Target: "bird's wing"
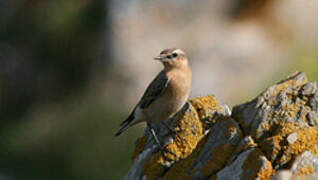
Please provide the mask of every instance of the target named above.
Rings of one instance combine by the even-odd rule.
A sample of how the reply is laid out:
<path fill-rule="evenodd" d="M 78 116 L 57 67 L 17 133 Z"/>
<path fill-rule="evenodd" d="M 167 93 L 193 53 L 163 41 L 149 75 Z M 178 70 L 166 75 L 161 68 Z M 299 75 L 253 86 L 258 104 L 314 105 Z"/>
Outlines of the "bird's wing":
<path fill-rule="evenodd" d="M 151 83 L 148 87 L 146 91 L 142 97 L 138 105 L 141 109 L 145 109 L 146 108 L 158 98 L 166 88 L 168 84 L 169 80 L 169 79 L 164 71 L 161 71 L 157 76 Z"/>
<path fill-rule="evenodd" d="M 115 135 L 116 136 L 118 136 L 123 132 L 129 127 L 134 124 L 134 121 L 139 117 L 135 117 L 135 112 L 137 108 L 145 109 L 146 108 L 158 98 L 166 88 L 168 84 L 169 80 L 169 79 L 165 73 L 164 71 L 161 71 L 153 81 L 151 82 L 146 91 L 142 97 L 140 101 L 134 109 L 127 119 L 120 124 L 121 128 L 119 129 Z"/>

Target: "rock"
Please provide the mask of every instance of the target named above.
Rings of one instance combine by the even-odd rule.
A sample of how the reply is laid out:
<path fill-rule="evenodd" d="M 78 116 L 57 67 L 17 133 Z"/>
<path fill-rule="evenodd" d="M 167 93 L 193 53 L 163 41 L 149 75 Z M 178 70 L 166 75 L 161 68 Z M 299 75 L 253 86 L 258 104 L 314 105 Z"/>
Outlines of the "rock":
<path fill-rule="evenodd" d="M 310 112 L 309 112 L 307 116 L 309 123 L 309 125 L 313 126 L 317 126 L 318 122 L 318 116 L 317 112 L 312 111 Z"/>
<path fill-rule="evenodd" d="M 196 179 L 201 179 L 215 173 L 216 172 L 221 169 L 225 166 L 227 161 L 231 156 L 237 145 L 242 138 L 242 134 L 238 125 L 232 118 L 228 117 L 221 117 L 216 119 L 216 123 L 212 128 L 202 149 L 199 155 L 196 159 L 189 172 L 190 172 L 191 178 Z"/>
<path fill-rule="evenodd" d="M 221 180 L 225 179 L 238 180 L 248 180 L 257 178 L 257 177 L 261 179 L 268 179 L 273 175 L 274 171 L 272 167 L 271 162 L 266 159 L 266 158 L 258 148 L 251 148 L 239 154 L 235 161 L 229 166 L 226 167 L 220 171 L 216 174 L 216 179 L 220 179 Z"/>
<path fill-rule="evenodd" d="M 296 159 L 293 163 L 291 169 L 291 171 L 295 174 L 300 174 L 304 175 L 311 174 L 318 171 L 318 157 L 309 151 L 304 151 L 306 152 L 301 153 Z"/>
<path fill-rule="evenodd" d="M 289 144 L 292 144 L 297 141 L 298 135 L 295 131 L 294 133 L 293 133 L 287 136 L 289 137 L 286 138 Z"/>
<path fill-rule="evenodd" d="M 299 117 L 299 112 L 302 106 L 306 104 L 305 100 L 298 98 L 301 92 L 301 88 L 305 85 L 308 89 L 311 85 L 309 82 L 306 86 L 307 78 L 305 74 L 301 72 L 297 72 L 290 76 L 286 79 L 269 88 L 265 91 L 259 96 L 253 100 L 247 103 L 239 105 L 234 107 L 232 117 L 239 122 L 243 129 L 246 134 L 251 134 L 256 140 L 263 139 L 270 136 L 276 125 L 290 121 L 300 123 L 305 125 L 309 123 L 303 121 L 306 119 L 306 113 L 300 115 Z"/>
<path fill-rule="evenodd" d="M 145 131 L 145 135 L 137 140 L 135 151 L 133 156 L 134 162 L 130 171 L 126 177 L 126 179 L 140 179 L 144 177 L 147 179 L 155 179 L 158 177 L 163 177 L 166 173 L 166 168 L 173 168 L 177 169 L 174 165 L 184 159 L 188 158 L 204 136 L 204 132 L 209 129 L 216 122 L 216 114 L 221 115 L 224 111 L 222 105 L 221 107 L 214 96 L 207 96 L 205 97 L 191 99 L 177 115 L 166 122 L 176 133 L 174 136 L 173 141 L 166 127 L 161 123 L 155 124 L 153 125 L 159 137 L 160 142 L 164 142 L 166 149 L 175 154 L 175 156 L 167 152 L 159 151 L 159 148 L 152 138 L 149 134 L 148 130 Z M 186 166 L 190 169 L 190 164 Z"/>
<path fill-rule="evenodd" d="M 317 82 L 308 82 L 305 73 L 298 72 L 270 87 L 250 102 L 235 106 L 232 112 L 226 105 L 221 107 L 214 96 L 207 96 L 190 99 L 188 103 L 177 115 L 166 122 L 176 133 L 171 135 L 168 130 L 162 123 L 153 124 L 159 135 L 159 140 L 165 144 L 165 148 L 174 154 L 159 150 L 148 130 L 145 131 L 145 135 L 137 140 L 133 157 L 134 163 L 125 179 L 133 179 L 205 179 L 274 179 L 278 180 L 307 178 L 318 179 L 318 111 L 317 106 L 318 98 Z"/>
<path fill-rule="evenodd" d="M 302 95 L 307 96 L 309 96 L 315 94 L 315 93 L 317 90 L 317 83 L 315 82 L 310 82 L 312 83 L 308 83 L 302 87 L 301 91 Z"/>
<path fill-rule="evenodd" d="M 293 175 L 291 171 L 289 170 L 282 170 L 278 171 L 273 177 L 272 180 L 291 180 Z"/>

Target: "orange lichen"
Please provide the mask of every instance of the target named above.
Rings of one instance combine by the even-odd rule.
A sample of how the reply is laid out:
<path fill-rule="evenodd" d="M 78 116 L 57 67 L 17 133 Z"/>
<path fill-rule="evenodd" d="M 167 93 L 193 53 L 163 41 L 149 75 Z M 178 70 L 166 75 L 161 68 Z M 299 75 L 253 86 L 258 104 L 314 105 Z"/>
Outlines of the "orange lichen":
<path fill-rule="evenodd" d="M 162 176 L 164 171 L 164 167 L 172 163 L 179 162 L 174 165 L 167 175 L 163 177 L 167 178 L 172 176 L 168 174 L 183 171 L 185 167 L 189 167 L 193 161 L 186 162 L 181 159 L 185 159 L 189 160 L 190 156 L 197 147 L 197 146 L 200 141 L 204 136 L 204 129 L 203 129 L 205 121 L 203 119 L 207 118 L 212 119 L 213 113 L 217 111 L 222 109 L 217 101 L 214 96 L 207 96 L 203 97 L 196 98 L 189 100 L 192 106 L 188 109 L 184 110 L 177 115 L 173 129 L 177 132 L 175 139 L 176 140 L 169 144 L 165 148 L 176 155 L 175 156 L 170 153 L 164 152 L 159 152 L 153 155 L 147 160 L 144 171 L 148 179 L 155 177 Z M 193 156 L 193 160 L 195 159 Z"/>
<path fill-rule="evenodd" d="M 138 138 L 136 142 L 136 145 L 132 158 L 134 161 L 138 156 L 144 149 L 146 145 L 148 137 L 148 135 L 144 135 L 143 137 Z"/>
<path fill-rule="evenodd" d="M 195 148 L 197 144 L 201 139 L 203 137 L 203 133 L 202 122 L 200 121 L 198 116 L 196 112 L 192 110 L 188 111 L 190 112 L 180 113 L 178 116 L 175 124 L 176 124 L 177 128 L 175 129 L 178 133 L 173 143 L 167 145 L 167 149 L 176 154 L 178 156 L 176 157 L 168 153 L 166 153 L 169 159 L 173 159 L 176 161 L 180 159 L 183 159 L 189 155 Z M 178 137 L 182 138 L 182 140 L 178 138 Z"/>
<path fill-rule="evenodd" d="M 283 123 L 284 124 L 288 118 L 296 118 L 297 116 L 301 116 L 298 118 L 305 120 L 308 113 L 310 109 L 308 105 L 303 105 L 307 103 L 303 100 L 300 99 L 296 102 L 292 102 L 289 104 L 283 104 L 280 108 L 274 109 L 276 110 L 272 112 L 267 115 L 267 120 L 262 123 L 259 125 L 263 128 L 259 128 L 254 132 L 251 134 L 254 136 L 257 134 L 264 133 L 264 130 L 266 133 L 270 133 L 272 134 L 275 129 Z M 277 102 L 277 104 L 273 104 L 272 106 L 278 106 L 280 102 Z M 302 108 L 304 108 L 307 110 L 302 112 Z M 293 99 L 294 99 L 298 98 L 297 97 L 296 95 Z"/>
<path fill-rule="evenodd" d="M 309 150 L 317 156 L 318 156 L 318 145 L 317 147 L 318 139 L 318 127 L 302 127 L 298 124 L 294 123 L 285 123 L 280 125 L 280 128 L 275 135 L 263 141 L 261 144 L 262 149 L 266 155 L 270 160 L 275 160 L 271 157 L 277 157 L 278 154 L 282 152 L 285 155 L 281 159 L 277 160 L 276 159 L 277 163 L 286 163 L 294 157 L 307 150 Z M 288 143 L 286 139 L 288 135 L 295 132 L 297 135 L 297 140 L 291 144 Z"/>
<path fill-rule="evenodd" d="M 312 165 L 308 165 L 310 166 L 300 168 L 296 171 L 298 171 L 297 175 L 306 175 L 311 174 L 315 172 L 315 169 Z"/>
<path fill-rule="evenodd" d="M 273 96 L 277 96 L 278 93 L 283 90 L 288 88 L 289 87 L 296 87 L 300 88 L 303 85 L 308 82 L 308 80 L 306 76 L 305 75 L 303 80 L 302 78 L 301 81 L 294 80 L 296 79 L 294 78 L 302 72 L 295 72 L 295 73 L 288 77 L 287 79 L 280 82 L 275 85 L 274 88 Z"/>
<path fill-rule="evenodd" d="M 265 168 L 261 168 L 260 172 L 257 173 L 257 177 L 261 180 L 267 180 L 271 179 L 271 178 L 275 173 L 275 168 L 274 170 L 270 161 L 266 161 L 265 164 Z"/>
<path fill-rule="evenodd" d="M 213 123 L 215 123 L 215 119 L 212 119 L 214 112 L 223 110 L 221 106 L 219 106 L 219 102 L 216 99 L 214 95 L 209 95 L 207 96 L 194 98 L 189 100 L 189 101 L 196 110 L 199 116 L 200 120 L 204 122 L 204 127 L 208 122 L 205 121 L 210 121 Z"/>
<path fill-rule="evenodd" d="M 196 159 L 198 157 L 202 150 L 206 141 L 208 138 L 208 136 L 205 136 L 205 137 L 201 139 L 196 148 L 187 158 L 181 160 L 170 169 L 165 175 L 162 179 L 165 180 L 174 179 L 178 180 L 189 179 L 192 177 L 191 171 L 189 174 L 187 174 L 189 170 L 192 166 Z M 189 175 L 188 177 L 186 176 Z M 194 172 L 193 170 L 192 172 Z"/>
<path fill-rule="evenodd" d="M 223 109 L 219 106 L 219 102 L 216 99 L 214 95 L 209 95 L 207 96 L 199 97 L 191 99 L 189 99 L 189 100 L 192 105 L 197 111 L 199 115 L 200 119 L 204 119 L 205 118 L 210 117 L 210 113 L 209 115 L 207 111 L 210 110 L 219 110 Z"/>
<path fill-rule="evenodd" d="M 272 167 L 271 163 L 267 160 L 265 158 L 262 152 L 258 149 L 254 149 L 253 151 L 249 153 L 248 157 L 244 162 L 243 167 L 242 165 L 243 171 L 242 178 L 247 179 L 254 179 L 257 177 L 258 177 L 263 180 L 265 180 L 270 179 L 270 178 L 274 173 L 275 172 Z"/>
<path fill-rule="evenodd" d="M 174 128 L 177 133 L 175 137 L 175 141 L 167 145 L 165 148 L 176 155 L 176 157 L 170 153 L 164 152 L 159 152 L 151 156 L 147 161 L 144 171 L 148 176 L 146 177 L 158 177 L 157 175 L 162 173 L 164 169 L 163 167 L 169 164 L 176 162 L 189 156 L 196 147 L 199 141 L 202 139 L 203 135 L 202 123 L 199 119 L 198 115 L 194 109 L 190 107 L 190 108 L 185 111 L 178 114 L 175 124 L 177 125 Z M 146 167 L 150 165 L 152 167 Z M 178 138 L 183 138 L 181 139 Z"/>
<path fill-rule="evenodd" d="M 298 137 L 296 141 L 294 143 L 284 147 L 285 150 L 286 148 L 286 154 L 289 155 L 297 155 L 307 150 L 309 150 L 317 156 L 318 156 L 318 150 L 316 145 L 318 142 L 318 128 L 316 127 L 307 127 L 305 128 L 301 128 L 300 130 L 296 131 L 298 135 Z"/>
<path fill-rule="evenodd" d="M 307 78 L 302 73 L 296 72 L 285 80 L 284 80 L 269 88 L 266 91 L 262 93 L 260 97 L 264 98 L 264 100 L 260 106 L 262 109 L 269 114 L 266 114 L 267 118 L 265 121 L 261 122 L 260 127 L 252 130 L 251 135 L 258 141 L 260 136 L 265 137 L 269 137 L 267 136 L 271 134 L 265 134 L 267 133 L 273 133 L 272 131 L 276 129 L 276 126 L 289 119 L 290 118 L 296 118 L 306 120 L 308 112 L 310 112 L 310 107 L 306 105 L 308 99 L 304 98 L 300 98 L 299 94 L 302 87 L 307 82 Z M 242 127 L 249 129 L 249 124 L 245 124 L 243 119 L 239 119 L 238 123 L 241 122 Z M 284 90 L 285 97 L 284 102 L 277 95 Z M 265 109 L 271 109 L 274 111 L 268 111 Z"/>
<path fill-rule="evenodd" d="M 294 123 L 283 123 L 281 124 L 277 124 L 278 129 L 276 133 L 273 136 L 266 139 L 262 142 L 261 141 L 260 146 L 268 159 L 273 160 L 272 157 L 276 157 L 283 148 L 284 141 L 288 134 L 290 134 L 297 130 L 299 127 L 299 125 Z"/>
<path fill-rule="evenodd" d="M 297 116 L 299 109 L 300 111 L 300 106 L 299 104 L 291 103 L 292 104 L 284 105 L 282 108 L 282 110 L 285 111 L 285 115 L 287 115 L 289 117 L 296 117 L 296 114 Z"/>

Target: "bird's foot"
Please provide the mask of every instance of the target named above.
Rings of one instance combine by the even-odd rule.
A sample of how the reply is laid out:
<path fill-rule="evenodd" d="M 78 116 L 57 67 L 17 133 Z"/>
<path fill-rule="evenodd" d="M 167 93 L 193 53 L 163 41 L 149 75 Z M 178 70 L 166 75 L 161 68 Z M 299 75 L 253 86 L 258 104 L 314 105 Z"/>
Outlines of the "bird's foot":
<path fill-rule="evenodd" d="M 175 157 L 177 157 L 177 155 L 168 149 L 162 146 L 159 146 L 161 152 L 167 153 L 173 155 Z"/>
<path fill-rule="evenodd" d="M 157 136 L 155 130 L 150 126 L 152 125 L 148 124 L 150 131 L 153 137 L 159 148 L 161 152 L 165 152 L 171 154 L 176 157 L 177 157 L 177 155 L 169 150 L 163 146 L 161 144 Z"/>
<path fill-rule="evenodd" d="M 185 141 L 185 139 L 181 138 L 178 133 L 167 124 L 165 123 L 167 122 L 163 122 L 164 126 L 168 129 L 169 133 L 169 135 L 170 133 L 175 141 L 176 139 L 176 138 L 182 142 L 183 144 Z"/>

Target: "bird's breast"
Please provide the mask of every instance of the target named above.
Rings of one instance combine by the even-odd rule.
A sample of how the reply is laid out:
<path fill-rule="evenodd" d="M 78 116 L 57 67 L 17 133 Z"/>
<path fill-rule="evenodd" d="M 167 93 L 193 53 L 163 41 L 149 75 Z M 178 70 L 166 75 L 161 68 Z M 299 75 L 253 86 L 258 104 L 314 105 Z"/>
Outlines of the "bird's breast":
<path fill-rule="evenodd" d="M 184 73 L 176 72 L 171 75 L 170 80 L 167 87 L 165 92 L 169 98 L 170 98 L 173 100 L 182 100 L 185 98 L 187 98 L 190 92 L 191 88 L 191 75 Z"/>
<path fill-rule="evenodd" d="M 145 114 L 151 122 L 157 122 L 164 121 L 170 118 L 181 109 L 186 102 L 190 92 L 191 86 L 191 74 L 185 73 L 181 71 L 172 71 L 167 74 L 169 78 L 169 82 L 167 86 L 161 95 L 146 109 L 145 110 Z"/>

